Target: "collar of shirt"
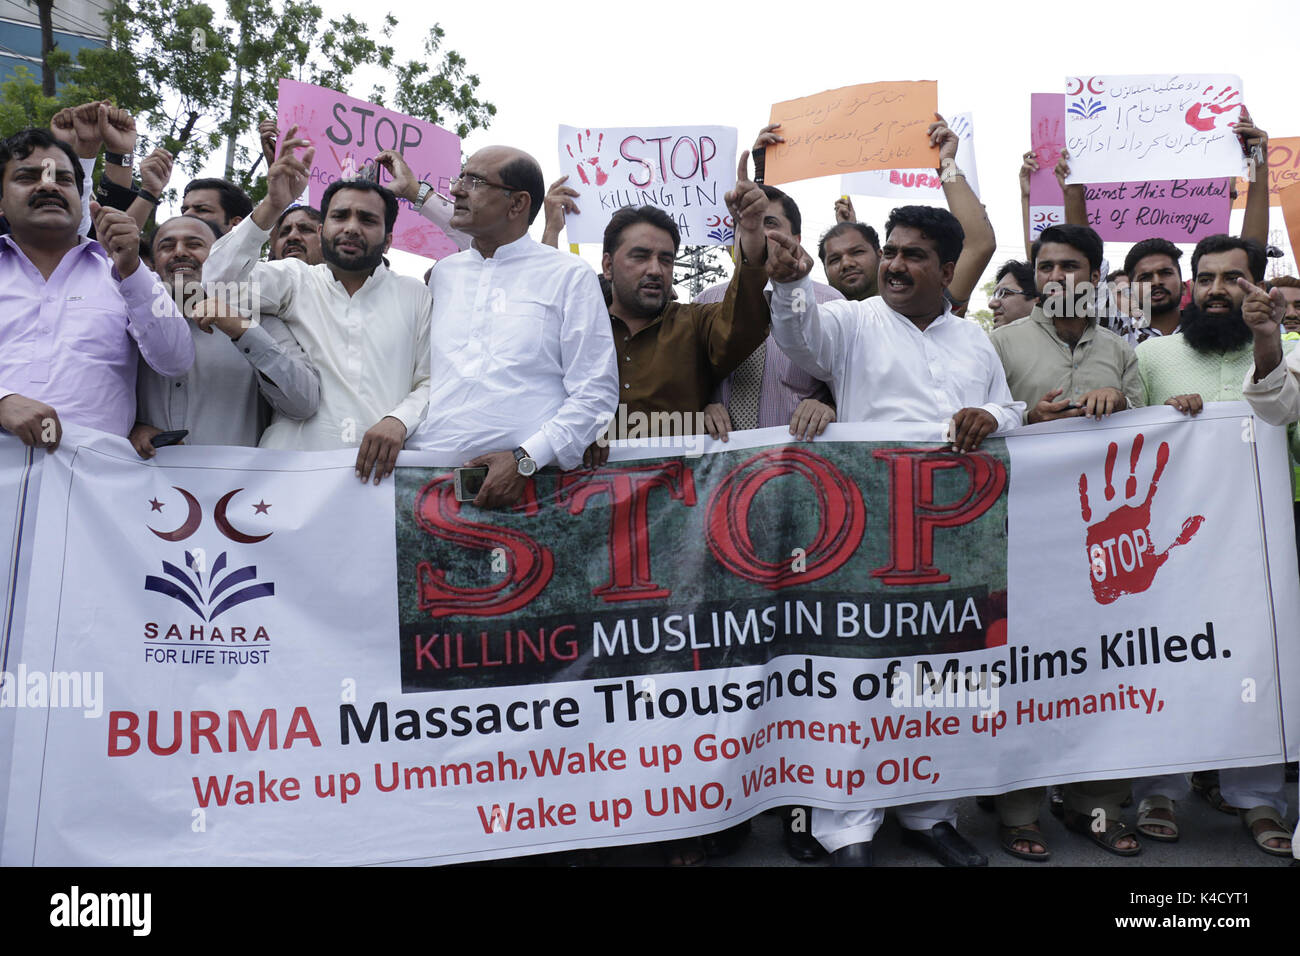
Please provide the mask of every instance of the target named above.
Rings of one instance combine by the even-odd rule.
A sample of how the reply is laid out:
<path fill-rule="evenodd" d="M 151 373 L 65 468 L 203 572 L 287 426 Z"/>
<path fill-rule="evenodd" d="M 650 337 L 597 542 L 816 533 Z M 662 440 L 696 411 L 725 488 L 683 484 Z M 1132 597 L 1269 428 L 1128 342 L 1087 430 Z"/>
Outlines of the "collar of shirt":
<path fill-rule="evenodd" d="M 467 251 L 480 262 L 487 262 L 497 260 L 507 261 L 513 258 L 517 258 L 528 255 L 536 244 L 526 232 L 524 235 L 517 239 L 498 247 L 491 257 L 484 257 L 478 249 L 472 245 Z"/>
<path fill-rule="evenodd" d="M 65 256 L 70 255 L 95 255 L 112 265 L 114 278 L 121 280 L 115 267 L 103 246 L 99 243 L 84 236 L 80 236 L 77 244 L 69 249 Z M 9 233 L 0 235 L 0 260 L 6 255 L 14 254 L 18 256 L 20 261 L 33 270 L 39 278 L 39 272 Z"/>
<path fill-rule="evenodd" d="M 1047 317 L 1041 305 L 1035 305 L 1030 315 L 1031 319 L 1056 341 L 1069 348 L 1069 343 L 1062 338 L 1056 328 L 1054 319 Z M 1087 323 L 1076 344 L 1081 344 L 1094 337 L 1097 326 L 1096 317 L 1088 318 Z"/>

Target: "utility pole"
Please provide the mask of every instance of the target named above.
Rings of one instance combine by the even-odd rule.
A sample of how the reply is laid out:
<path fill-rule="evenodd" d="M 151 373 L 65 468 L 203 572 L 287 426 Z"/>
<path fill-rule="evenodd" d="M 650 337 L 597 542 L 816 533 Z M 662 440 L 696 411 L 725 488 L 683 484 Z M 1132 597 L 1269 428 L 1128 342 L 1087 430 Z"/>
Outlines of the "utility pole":
<path fill-rule="evenodd" d="M 56 92 L 54 72 L 49 64 L 49 55 L 55 48 L 52 23 L 53 0 L 34 0 L 37 5 L 41 37 L 42 75 L 42 94 L 47 97 L 53 97 Z"/>
<path fill-rule="evenodd" d="M 728 278 L 728 273 L 718 260 L 722 254 L 719 247 L 696 245 L 682 247 L 674 263 L 674 285 L 687 283 L 691 299 L 695 298 L 704 288 L 713 283 Z"/>

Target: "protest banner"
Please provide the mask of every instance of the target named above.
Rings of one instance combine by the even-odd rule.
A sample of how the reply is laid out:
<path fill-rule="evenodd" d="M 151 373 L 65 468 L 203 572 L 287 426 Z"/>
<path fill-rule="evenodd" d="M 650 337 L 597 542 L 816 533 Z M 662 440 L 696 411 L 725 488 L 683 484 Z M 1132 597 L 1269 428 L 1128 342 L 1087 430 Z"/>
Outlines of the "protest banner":
<path fill-rule="evenodd" d="M 1300 137 L 1284 137 L 1269 140 L 1268 149 L 1269 173 L 1269 202 L 1271 206 L 1281 206 L 1280 190 L 1289 185 L 1300 182 Z M 1236 180 L 1236 198 L 1233 203 L 1233 209 L 1245 209 L 1250 181 L 1243 177 Z"/>
<path fill-rule="evenodd" d="M 725 194 L 736 185 L 737 135 L 736 128 L 713 126 L 647 127 L 585 127 L 559 126 L 558 145 L 561 172 L 569 177 L 566 184 L 579 192 L 575 200 L 580 212 L 566 216 L 565 226 L 570 243 L 602 242 L 604 229 L 615 212 L 624 207 L 655 206 L 671 216 L 679 227 L 683 245 L 728 245 L 734 240 L 734 224 L 725 206 Z"/>
<path fill-rule="evenodd" d="M 1169 181 L 1101 182 L 1085 184 L 1089 223 L 1104 240 L 1133 242 L 1158 236 L 1176 243 L 1193 243 L 1208 235 L 1228 232 L 1230 217 L 1229 179 L 1178 179 Z M 1031 94 L 1031 143 L 1039 168 L 1030 176 L 1030 219 L 1032 240 L 1046 227 L 1065 222 L 1063 193 L 1054 171 L 1064 144 L 1064 94 Z M 1074 158 L 1069 159 L 1073 173 Z"/>
<path fill-rule="evenodd" d="M 937 83 L 932 81 L 870 83 L 841 88 L 772 105 L 769 123 L 781 123 L 780 133 L 786 142 L 767 149 L 765 181 L 772 185 L 863 170 L 916 169 L 938 169 L 938 148 L 932 148 L 926 130 L 937 114 Z"/>
<path fill-rule="evenodd" d="M 1300 260 L 1300 183 L 1285 186 L 1279 192 L 1289 242 L 1291 247 L 1293 259 Z"/>
<path fill-rule="evenodd" d="M 846 174 L 841 177 L 841 193 L 854 194 L 896 199 L 914 203 L 943 204 L 942 183 L 939 171 L 932 169 L 906 169 L 872 170 Z M 970 113 L 960 113 L 953 116 L 948 126 L 960 137 L 955 162 L 974 192 L 979 196 L 979 188 L 973 141 L 973 121 Z"/>
<path fill-rule="evenodd" d="M 835 425 L 817 442 L 790 444 L 784 428 L 734 433 L 727 445 L 630 441 L 599 471 L 539 474 L 515 510 L 486 513 L 455 501 L 450 473 L 428 454 L 403 453 L 395 479 L 373 487 L 355 481 L 353 451 L 297 453 L 174 447 L 143 463 L 124 440 L 70 427 L 58 452 L 41 455 L 36 525 L 18 537 L 31 556 L 33 598 L 9 654 L 0 726 L 12 751 L 0 862 L 31 865 L 450 862 L 681 837 L 722 828 L 775 805 L 886 806 L 1100 776 L 1107 778 L 1281 762 L 1286 738 L 1295 757 L 1300 656 L 1292 631 L 1300 606 L 1284 433 L 1228 402 L 1188 419 L 1165 407 L 1032 426 L 958 456 L 941 448 L 942 424 Z"/>
<path fill-rule="evenodd" d="M 1231 126 L 1240 116 L 1242 85 L 1239 77 L 1220 74 L 1079 75 L 1065 78 L 1065 134 L 1071 168 L 1067 183 L 1084 183 L 1234 176 L 1244 173 L 1245 163 L 1241 146 Z"/>
<path fill-rule="evenodd" d="M 441 195 L 448 195 L 451 180 L 460 170 L 460 140 L 456 135 L 426 121 L 343 95 L 333 90 L 282 78 L 279 82 L 277 122 L 281 137 L 295 124 L 299 126 L 297 136 L 308 139 L 316 148 L 309 184 L 310 203 L 319 208 L 325 190 L 334 180 L 355 178 L 374 156 L 386 149 L 398 150 L 419 180 L 429 182 Z M 458 252 L 457 245 L 436 226 L 413 210 L 409 201 L 400 198 L 398 216 L 393 234 L 393 248 L 432 258 L 441 258 Z M 378 181 L 387 186 L 392 178 L 381 168 Z"/>

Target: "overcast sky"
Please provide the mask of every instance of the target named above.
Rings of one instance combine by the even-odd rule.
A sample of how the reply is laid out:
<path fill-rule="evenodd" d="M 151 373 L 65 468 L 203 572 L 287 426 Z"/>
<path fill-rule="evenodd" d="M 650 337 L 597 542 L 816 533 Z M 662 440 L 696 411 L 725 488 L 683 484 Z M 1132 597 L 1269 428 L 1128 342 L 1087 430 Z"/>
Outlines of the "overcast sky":
<path fill-rule="evenodd" d="M 539 159 L 548 183 L 559 175 L 556 126 L 717 124 L 737 127 L 742 149 L 768 120 L 771 104 L 837 87 L 886 80 L 936 79 L 943 114 L 972 111 L 980 193 L 997 232 L 998 249 L 989 272 L 1004 259 L 1023 256 L 1017 176 L 1021 155 L 1029 146 L 1029 93 L 1063 91 L 1064 76 L 1079 74 L 1190 72 L 1238 74 L 1253 118 L 1273 137 L 1300 135 L 1294 64 L 1300 24 L 1300 4 L 1278 0 L 1232 6 L 1221 2 L 1066 4 L 1012 1 L 992 7 L 962 2 L 844 4 L 784 3 L 605 4 L 591 0 L 433 4 L 425 0 L 380 0 L 369 7 L 372 25 L 390 8 L 401 24 L 396 38 L 399 60 L 418 56 L 420 40 L 435 21 L 481 81 L 480 96 L 496 105 L 498 113 L 489 130 L 473 132 L 462 144 L 466 153 L 497 142 L 524 148 Z M 833 223 L 832 205 L 839 192 L 838 176 L 786 185 L 801 207 L 806 247 Z M 881 229 L 893 200 L 854 198 L 859 217 Z M 352 1 L 317 0 L 329 15 L 364 14 Z M 428 261 L 402 255 L 394 265 L 418 276 Z M 1108 258 L 1121 261 L 1126 244 L 1107 244 Z M 365 98 L 371 85 L 368 78 L 346 93 Z M 1280 210 L 1274 207 L 1271 228 L 1283 229 Z M 599 249 L 582 250 L 595 263 Z M 532 232 L 540 237 L 540 216 Z"/>

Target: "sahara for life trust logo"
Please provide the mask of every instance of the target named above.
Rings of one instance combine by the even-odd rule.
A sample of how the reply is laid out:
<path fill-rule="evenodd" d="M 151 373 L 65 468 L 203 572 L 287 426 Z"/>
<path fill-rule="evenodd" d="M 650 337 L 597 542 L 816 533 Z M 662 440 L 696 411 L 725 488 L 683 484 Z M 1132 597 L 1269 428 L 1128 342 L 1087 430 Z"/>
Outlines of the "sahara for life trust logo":
<path fill-rule="evenodd" d="M 1078 485 L 1082 520 L 1087 523 L 1086 542 L 1094 598 L 1098 604 L 1111 604 L 1123 595 L 1146 591 L 1174 548 L 1189 544 L 1205 520 L 1203 515 L 1193 515 L 1186 518 L 1176 539 L 1161 552 L 1156 552 L 1150 532 L 1152 502 L 1170 457 L 1170 446 L 1162 441 L 1157 450 L 1155 466 L 1144 498 L 1139 499 L 1138 467 L 1144 445 L 1144 436 L 1140 433 L 1134 437 L 1130 450 L 1128 476 L 1124 486 L 1124 498 L 1109 514 L 1094 522 L 1087 473 L 1080 474 Z M 1119 449 L 1117 443 L 1110 442 L 1105 461 L 1102 495 L 1106 502 L 1113 502 L 1118 494 L 1114 478 Z"/>
<path fill-rule="evenodd" d="M 147 620 L 143 630 L 146 662 L 178 664 L 246 665 L 266 663 L 272 639 L 266 627 L 237 615 L 238 623 L 222 616 L 253 601 L 275 595 L 275 583 L 258 580 L 257 565 L 238 566 L 237 552 L 221 548 L 214 558 L 204 547 L 188 547 L 179 561 L 161 560 L 162 575 L 147 574 L 143 589 L 167 598 L 191 612 L 199 620 Z M 182 487 L 172 486 L 182 499 L 179 503 L 150 499 L 148 530 L 164 541 L 177 544 L 195 537 L 203 524 L 204 508 L 195 495 Z M 233 499 L 245 489 L 239 487 L 220 496 L 212 510 L 212 522 L 223 537 L 239 545 L 254 545 L 269 538 L 273 532 L 253 533 L 235 528 L 230 516 Z M 184 507 L 184 519 L 171 531 L 154 526 L 170 507 Z M 263 500 L 250 505 L 253 520 L 268 515 L 272 505 Z"/>

